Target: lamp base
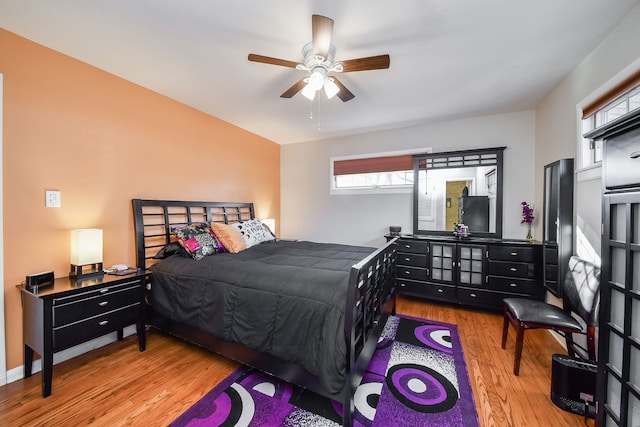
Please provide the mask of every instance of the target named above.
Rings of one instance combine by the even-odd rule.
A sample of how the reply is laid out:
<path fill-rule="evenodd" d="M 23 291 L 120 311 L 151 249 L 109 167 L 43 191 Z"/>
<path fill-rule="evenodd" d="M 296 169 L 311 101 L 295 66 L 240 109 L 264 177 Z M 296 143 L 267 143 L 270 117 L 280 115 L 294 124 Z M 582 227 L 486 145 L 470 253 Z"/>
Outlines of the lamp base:
<path fill-rule="evenodd" d="M 104 275 L 103 268 L 103 263 L 94 263 L 96 264 L 81 265 L 77 265 L 71 264 L 71 267 L 69 275 L 71 277 L 75 277 L 79 281 L 85 279 L 100 277 Z"/>

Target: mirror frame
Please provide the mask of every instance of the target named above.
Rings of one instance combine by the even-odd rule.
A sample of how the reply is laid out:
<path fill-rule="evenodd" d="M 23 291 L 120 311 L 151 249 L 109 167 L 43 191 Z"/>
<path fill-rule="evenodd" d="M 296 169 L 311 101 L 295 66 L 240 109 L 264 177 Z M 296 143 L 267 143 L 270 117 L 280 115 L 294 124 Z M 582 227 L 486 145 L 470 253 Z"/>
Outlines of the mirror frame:
<path fill-rule="evenodd" d="M 417 235 L 452 235 L 453 230 L 423 230 L 418 228 L 419 173 L 420 169 L 448 169 L 484 166 L 496 166 L 497 171 L 496 188 L 496 203 L 495 232 L 472 232 L 472 237 L 479 237 L 502 238 L 503 218 L 503 154 L 505 147 L 496 147 L 491 148 L 413 155 L 414 169 L 413 204 L 413 233 Z"/>

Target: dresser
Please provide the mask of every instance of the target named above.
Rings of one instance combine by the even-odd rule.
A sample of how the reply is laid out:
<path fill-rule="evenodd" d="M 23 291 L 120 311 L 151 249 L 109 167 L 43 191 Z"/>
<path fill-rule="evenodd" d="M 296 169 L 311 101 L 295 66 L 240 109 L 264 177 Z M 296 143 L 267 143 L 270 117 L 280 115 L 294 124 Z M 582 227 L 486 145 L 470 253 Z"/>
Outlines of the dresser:
<path fill-rule="evenodd" d="M 53 354 L 60 351 L 115 331 L 119 340 L 123 340 L 123 328 L 135 323 L 140 352 L 145 350 L 145 294 L 148 275 L 142 271 L 124 276 L 106 275 L 100 278 L 77 281 L 73 278 L 59 278 L 55 280 L 53 286 L 42 289 L 28 289 L 23 285 L 18 286 L 21 292 L 23 312 L 24 366 L 24 377 L 31 377 L 34 352 L 42 357 L 42 397 L 51 395 L 52 387 Z"/>
<path fill-rule="evenodd" d="M 542 246 L 525 241 L 505 240 L 490 238 L 456 238 L 444 236 L 402 235 L 397 242 L 397 288 L 399 293 L 444 302 L 493 310 L 502 310 L 504 298 L 515 296 L 543 300 L 545 295 L 545 289 L 542 283 Z"/>

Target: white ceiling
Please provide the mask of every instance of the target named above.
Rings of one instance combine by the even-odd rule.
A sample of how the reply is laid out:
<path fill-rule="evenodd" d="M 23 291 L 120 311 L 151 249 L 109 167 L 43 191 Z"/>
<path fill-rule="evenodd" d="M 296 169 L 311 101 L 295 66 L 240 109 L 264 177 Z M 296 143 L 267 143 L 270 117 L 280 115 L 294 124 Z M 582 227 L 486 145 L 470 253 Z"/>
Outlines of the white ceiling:
<path fill-rule="evenodd" d="M 532 109 L 636 6 L 640 0 L 398 0 L 149 0 L 0 0 L 0 27 L 191 106 L 281 144 L 298 142 L 448 119 Z M 391 60 L 390 69 L 342 74 L 339 79 L 356 97 L 348 102 L 321 97 L 312 103 L 299 94 L 288 100 L 278 96 L 303 76 L 303 71 L 247 61 L 248 52 L 294 61 L 302 61 L 301 47 L 311 40 L 311 14 L 328 16 L 335 21 L 332 43 L 337 47 L 336 61 L 389 53 Z M 313 107 L 314 119 L 308 119 Z"/>

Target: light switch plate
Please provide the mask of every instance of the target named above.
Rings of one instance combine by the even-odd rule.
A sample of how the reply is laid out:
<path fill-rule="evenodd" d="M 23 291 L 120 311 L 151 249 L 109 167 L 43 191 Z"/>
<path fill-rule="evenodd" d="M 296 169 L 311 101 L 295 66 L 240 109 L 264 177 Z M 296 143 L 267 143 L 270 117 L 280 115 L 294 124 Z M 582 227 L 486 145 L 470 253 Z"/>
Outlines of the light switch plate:
<path fill-rule="evenodd" d="M 45 206 L 48 207 L 57 207 L 57 208 L 61 207 L 61 198 L 60 191 L 56 190 L 45 190 Z"/>

